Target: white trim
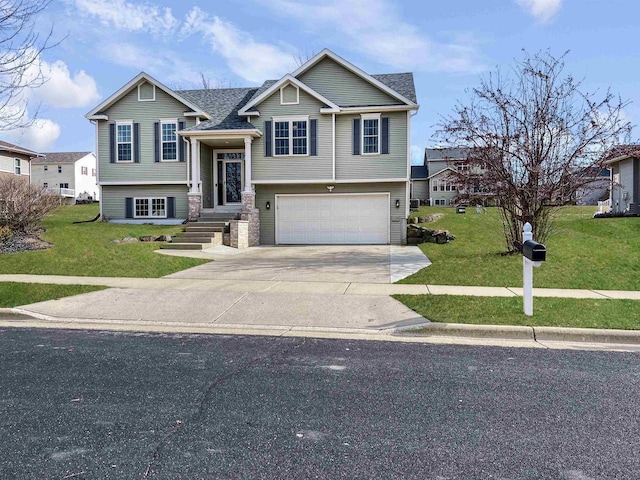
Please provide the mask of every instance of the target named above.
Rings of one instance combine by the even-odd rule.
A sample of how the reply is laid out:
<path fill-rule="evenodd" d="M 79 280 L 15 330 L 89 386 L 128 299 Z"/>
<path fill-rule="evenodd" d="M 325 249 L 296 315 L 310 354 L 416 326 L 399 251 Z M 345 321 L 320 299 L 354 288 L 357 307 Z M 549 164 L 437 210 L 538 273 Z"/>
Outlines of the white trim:
<path fill-rule="evenodd" d="M 366 114 L 360 114 L 361 118 L 360 125 L 361 129 L 360 134 L 360 154 L 364 156 L 368 156 L 379 155 L 381 154 L 381 113 L 368 113 Z M 373 152 L 364 152 L 364 124 L 365 120 L 377 120 L 377 131 L 375 136 L 377 137 L 377 151 Z"/>
<path fill-rule="evenodd" d="M 290 83 L 280 87 L 280 104 L 283 105 L 298 105 L 299 103 L 299 88 L 297 85 L 291 84 Z M 296 101 L 292 102 L 286 102 L 284 101 L 283 90 L 289 86 L 293 86 L 296 90 Z"/>
<path fill-rule="evenodd" d="M 287 157 L 291 156 L 296 157 L 304 157 L 310 155 L 310 142 L 309 135 L 310 126 L 309 116 L 292 116 L 272 117 L 273 124 L 272 133 L 273 157 Z M 301 153 L 295 154 L 293 149 L 294 145 L 293 126 L 293 122 L 306 122 L 306 138 L 305 136 L 306 144 L 305 153 Z M 276 123 L 285 123 L 286 121 L 289 125 L 288 130 L 289 134 L 288 139 L 288 154 L 276 154 Z M 304 138 L 302 137 L 295 137 L 298 138 Z"/>
<path fill-rule="evenodd" d="M 160 152 L 160 162 L 179 162 L 179 138 L 180 138 L 177 134 L 179 127 L 178 118 L 160 118 L 159 121 L 159 136 L 160 146 L 159 144 Z M 163 124 L 175 124 L 175 140 L 172 142 L 169 141 L 165 142 L 163 140 L 163 135 L 162 128 Z M 164 143 L 175 143 L 176 147 L 176 159 L 164 159 L 164 151 L 163 147 Z"/>
<path fill-rule="evenodd" d="M 427 176 L 427 180 L 429 180 L 438 175 L 448 170 L 453 172 L 456 173 L 457 173 L 457 171 L 450 167 L 447 167 L 443 169 L 436 172 L 428 177 Z"/>
<path fill-rule="evenodd" d="M 257 111 L 251 111 L 244 113 L 248 116 L 254 116 L 259 117 L 260 115 L 261 114 Z"/>
<path fill-rule="evenodd" d="M 334 183 L 338 184 L 361 183 L 405 183 L 410 179 L 404 178 L 385 178 L 383 179 L 324 179 L 302 180 L 252 180 L 253 184 L 264 185 L 291 184 L 330 184 Z"/>
<path fill-rule="evenodd" d="M 159 88 L 167 94 L 194 111 L 209 119 L 209 115 L 194 104 L 180 96 L 170 89 L 143 71 L 130 81 L 92 110 L 85 115 L 86 118 L 91 119 L 105 119 L 103 118 L 97 118 L 98 114 L 102 114 L 102 110 L 106 109 L 126 95 L 139 83 L 144 80 Z"/>
<path fill-rule="evenodd" d="M 362 193 L 344 193 L 310 194 L 274 194 L 274 203 L 275 213 L 274 217 L 275 243 L 277 245 L 279 244 L 278 213 L 278 197 L 319 197 L 354 196 L 386 196 L 388 206 L 387 213 L 387 245 L 391 244 L 390 236 L 391 232 L 391 196 L 390 192 L 366 192 Z"/>
<path fill-rule="evenodd" d="M 289 74 L 287 74 L 257 97 L 252 100 L 237 112 L 239 116 L 255 115 L 255 113 L 249 109 L 260 103 L 273 94 L 278 89 L 286 83 L 289 82 L 295 85 L 311 96 L 315 98 L 335 111 L 340 111 L 340 107 Z"/>
<path fill-rule="evenodd" d="M 146 82 L 142 82 L 138 83 L 137 87 L 138 99 L 139 102 L 146 102 L 155 101 L 156 99 L 156 87 L 153 83 L 144 81 Z M 140 87 L 146 83 L 148 83 L 152 86 L 153 90 L 153 95 L 151 99 L 142 99 L 140 95 Z"/>
<path fill-rule="evenodd" d="M 42 157 L 43 155 L 36 152 L 27 150 L 20 147 L 12 147 L 5 145 L 0 144 L 0 151 L 6 151 L 12 153 L 24 154 L 31 157 Z"/>
<path fill-rule="evenodd" d="M 23 175 L 22 170 L 22 159 L 15 157 L 14 158 L 14 171 L 13 173 L 18 176 Z"/>
<path fill-rule="evenodd" d="M 416 105 L 412 106 L 402 105 L 393 105 L 389 106 L 381 106 L 359 107 L 341 107 L 341 110 L 338 112 L 334 112 L 330 109 L 321 108 L 320 111 L 322 114 L 335 113 L 339 115 L 354 114 L 360 113 L 383 112 L 412 111 L 417 111 L 420 107 Z"/>
<path fill-rule="evenodd" d="M 184 111 L 182 116 L 187 117 L 198 117 L 198 118 L 202 116 L 202 114 L 197 112 L 190 111 L 186 111 L 185 113 Z"/>
<path fill-rule="evenodd" d="M 188 182 L 184 181 L 106 181 L 104 182 L 99 182 L 98 185 L 101 186 L 124 186 L 147 185 L 188 185 Z"/>
<path fill-rule="evenodd" d="M 134 149 L 134 129 L 132 120 L 120 120 L 115 122 L 115 144 L 111 147 L 115 149 L 115 163 L 134 163 L 134 158 L 135 154 Z M 131 148 L 131 160 L 120 160 L 119 157 L 118 147 L 119 143 L 124 144 L 130 144 Z M 118 142 L 118 126 L 127 126 L 127 124 L 130 128 L 130 134 L 131 142 Z"/>
<path fill-rule="evenodd" d="M 85 117 L 88 118 L 90 120 L 106 120 L 108 121 L 109 119 L 108 115 L 102 114 L 98 115 L 94 115 Z"/>
<path fill-rule="evenodd" d="M 336 116 L 334 112 L 332 115 L 332 179 L 335 180 L 336 178 Z"/>
<path fill-rule="evenodd" d="M 320 52 L 301 66 L 291 74 L 293 77 L 297 77 L 311 68 L 325 58 L 329 58 L 376 87 L 393 97 L 409 105 L 416 105 L 416 103 L 408 99 L 389 87 L 341 57 L 326 48 Z"/>
<path fill-rule="evenodd" d="M 175 132 L 179 135 L 186 137 L 209 137 L 213 139 L 218 138 L 237 138 L 235 137 L 243 138 L 249 135 L 255 138 L 258 138 L 262 136 L 262 132 L 257 129 L 238 129 L 236 130 L 183 130 Z"/>
<path fill-rule="evenodd" d="M 164 219 L 168 218 L 167 215 L 168 204 L 167 197 L 133 197 L 133 219 Z M 137 200 L 147 200 L 147 208 L 149 212 L 152 212 L 152 200 L 164 200 L 164 215 L 162 216 L 146 215 L 148 216 L 137 216 Z"/>

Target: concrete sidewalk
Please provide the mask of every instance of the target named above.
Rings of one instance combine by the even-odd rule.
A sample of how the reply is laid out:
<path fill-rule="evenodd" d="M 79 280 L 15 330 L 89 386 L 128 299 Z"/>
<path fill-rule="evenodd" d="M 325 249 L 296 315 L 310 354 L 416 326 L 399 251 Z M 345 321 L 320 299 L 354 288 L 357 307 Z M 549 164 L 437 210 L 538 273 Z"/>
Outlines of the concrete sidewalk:
<path fill-rule="evenodd" d="M 429 295 L 452 295 L 494 297 L 505 297 L 522 296 L 522 288 L 511 287 L 459 286 L 335 282 L 310 282 L 267 280 L 213 280 L 166 278 L 91 277 L 75 276 L 40 275 L 16 274 L 1 274 L 0 282 L 45 283 L 67 285 L 92 285 L 127 289 L 148 290 L 209 290 L 214 291 L 278 293 L 305 293 L 351 295 L 386 296 L 398 294 Z M 534 297 L 546 297 L 588 299 L 619 299 L 640 300 L 640 291 L 534 288 Z"/>

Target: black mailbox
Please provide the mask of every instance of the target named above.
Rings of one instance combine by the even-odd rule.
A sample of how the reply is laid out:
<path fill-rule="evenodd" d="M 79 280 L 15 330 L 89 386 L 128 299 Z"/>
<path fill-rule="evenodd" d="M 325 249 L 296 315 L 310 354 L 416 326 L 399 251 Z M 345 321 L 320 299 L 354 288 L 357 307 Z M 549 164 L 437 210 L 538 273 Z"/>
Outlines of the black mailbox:
<path fill-rule="evenodd" d="M 530 260 L 535 262 L 542 261 L 546 261 L 546 248 L 543 244 L 530 240 L 526 240 L 523 245 L 523 255 Z"/>

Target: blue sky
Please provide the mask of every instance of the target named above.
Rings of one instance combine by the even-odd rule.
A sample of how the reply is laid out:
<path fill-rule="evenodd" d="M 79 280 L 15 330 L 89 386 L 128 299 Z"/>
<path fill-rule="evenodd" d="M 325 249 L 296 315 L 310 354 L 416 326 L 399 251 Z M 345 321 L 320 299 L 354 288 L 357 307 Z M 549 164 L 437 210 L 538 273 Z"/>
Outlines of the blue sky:
<path fill-rule="evenodd" d="M 638 81 L 640 62 L 636 17 L 640 9 L 633 0 L 458 0 L 447 1 L 339 0 L 233 0 L 219 1 L 55 0 L 37 21 L 42 32 L 54 24 L 54 34 L 61 44 L 45 52 L 39 60 L 51 81 L 28 94 L 30 115 L 39 103 L 38 121 L 29 129 L 1 133 L 1 138 L 40 151 L 61 151 L 94 150 L 94 128 L 83 115 L 143 70 L 172 88 L 200 88 L 200 74 L 222 87 L 257 86 L 267 79 L 276 79 L 296 68 L 296 61 L 328 48 L 369 73 L 413 71 L 420 109 L 412 124 L 413 162 L 421 161 L 423 148 L 434 145 L 433 133 L 440 116 L 450 113 L 457 101 L 467 98 L 466 90 L 478 85 L 480 77 L 498 66 L 508 68 L 524 49 L 532 53 L 548 48 L 556 57 L 569 50 L 565 71 L 584 81 L 584 90 L 604 92 L 608 87 L 632 103 L 623 112 L 634 125 L 640 116 L 640 89 Z"/>

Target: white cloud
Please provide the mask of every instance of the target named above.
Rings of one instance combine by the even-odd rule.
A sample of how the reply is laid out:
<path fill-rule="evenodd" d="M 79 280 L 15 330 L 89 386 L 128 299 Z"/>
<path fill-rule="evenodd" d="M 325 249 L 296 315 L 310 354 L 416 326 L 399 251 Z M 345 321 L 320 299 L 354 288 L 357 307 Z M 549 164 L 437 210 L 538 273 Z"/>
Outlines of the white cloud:
<path fill-rule="evenodd" d="M 93 104 L 98 101 L 100 97 L 95 80 L 83 70 L 71 75 L 68 66 L 60 60 L 49 63 L 41 59 L 35 63 L 28 73 L 34 76 L 40 71 L 46 80 L 44 84 L 30 91 L 30 96 L 52 107 L 64 108 L 85 107 Z"/>
<path fill-rule="evenodd" d="M 293 53 L 271 44 L 257 42 L 249 33 L 238 29 L 235 25 L 216 16 L 212 16 L 197 7 L 193 7 L 187 15 L 186 21 L 181 30 L 181 36 L 185 37 L 192 34 L 200 34 L 209 42 L 213 51 L 219 53 L 226 61 L 230 69 L 237 75 L 253 83 L 260 83 L 267 79 L 279 78 L 286 73 L 295 69 L 295 62 Z"/>
<path fill-rule="evenodd" d="M 5 140 L 35 151 L 47 151 L 52 149 L 61 132 L 61 126 L 49 119 L 30 119 L 28 110 L 25 106 L 22 115 L 22 123 L 28 125 L 21 128 L 16 128 L 2 132 L 2 136 Z M 20 106 L 13 106 L 14 110 L 19 111 Z M 2 130 L 1 119 L 0 121 L 0 130 Z"/>
<path fill-rule="evenodd" d="M 102 53 L 107 60 L 113 64 L 142 70 L 159 79 L 162 83 L 171 84 L 178 89 L 199 84 L 200 80 L 200 71 L 188 62 L 184 61 L 178 54 L 168 50 L 162 51 L 146 49 L 131 43 L 122 42 L 111 44 L 103 44 Z"/>
<path fill-rule="evenodd" d="M 133 32 L 143 32 L 150 33 L 156 36 L 163 36 L 176 30 L 180 23 L 173 15 L 170 7 L 163 8 L 147 3 L 137 4 L 123 0 L 75 0 L 75 5 L 81 13 L 98 18 L 103 25 Z"/>
<path fill-rule="evenodd" d="M 561 7 L 562 0 L 516 0 L 519 6 L 538 21 L 542 23 L 546 23 L 556 16 Z"/>
<path fill-rule="evenodd" d="M 437 71 L 456 73 L 477 73 L 485 68 L 477 60 L 479 56 L 473 39 L 469 36 L 461 37 L 456 42 L 442 43 L 434 41 L 402 17 L 395 4 L 388 0 L 330 0 L 319 5 L 313 0 L 298 1 L 286 0 L 271 0 L 264 4 L 281 15 L 289 15 L 309 29 L 329 38 L 338 37 L 341 41 L 340 47 L 351 48 L 368 57 L 397 69 Z"/>

